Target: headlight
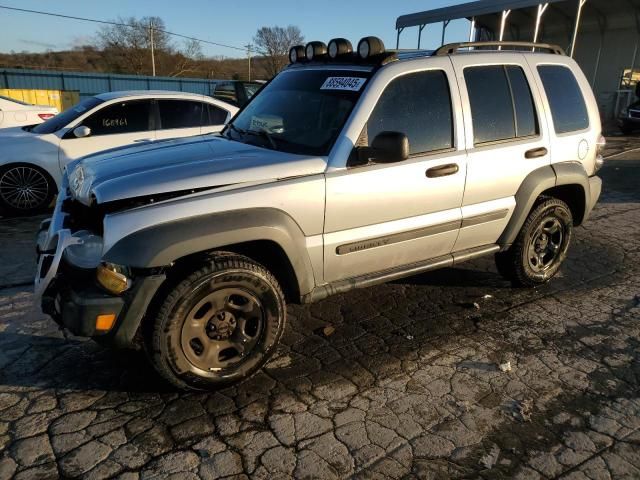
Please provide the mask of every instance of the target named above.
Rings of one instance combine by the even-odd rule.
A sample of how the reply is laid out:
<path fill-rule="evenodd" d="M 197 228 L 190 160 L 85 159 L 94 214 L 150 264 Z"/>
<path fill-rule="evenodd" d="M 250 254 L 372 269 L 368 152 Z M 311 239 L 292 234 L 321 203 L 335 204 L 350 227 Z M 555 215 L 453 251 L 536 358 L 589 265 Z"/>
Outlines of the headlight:
<path fill-rule="evenodd" d="M 91 203 L 91 188 L 94 177 L 91 171 L 87 170 L 80 164 L 69 174 L 69 187 L 74 197 L 84 204 L 89 206 Z"/>
<path fill-rule="evenodd" d="M 377 37 L 369 36 L 361 39 L 358 44 L 358 54 L 363 60 L 373 56 L 379 55 L 385 52 L 385 47 L 383 41 Z"/>
<path fill-rule="evenodd" d="M 131 284 L 129 268 L 109 263 L 104 263 L 99 265 L 96 272 L 96 278 L 99 284 L 106 290 L 111 293 L 118 295 L 124 292 L 131 286 Z"/>
<path fill-rule="evenodd" d="M 318 57 L 321 57 L 327 54 L 327 49 L 326 45 L 322 42 L 318 41 L 312 41 L 307 44 L 306 49 L 306 57 L 310 62 Z"/>
<path fill-rule="evenodd" d="M 352 45 L 349 40 L 342 38 L 337 38 L 331 40 L 328 45 L 328 54 L 331 59 L 336 59 L 338 56 L 350 54 L 352 53 L 353 49 Z"/>
<path fill-rule="evenodd" d="M 81 239 L 82 243 L 71 245 L 65 249 L 64 254 L 65 259 L 71 264 L 80 268 L 89 269 L 94 269 L 99 265 L 102 257 L 103 249 L 103 238 L 86 230 L 82 230 L 75 233 L 73 236 Z"/>
<path fill-rule="evenodd" d="M 295 63 L 299 61 L 301 61 L 305 59 L 305 50 L 304 46 L 302 46 L 298 45 L 291 48 L 289 53 L 289 57 L 290 63 Z"/>

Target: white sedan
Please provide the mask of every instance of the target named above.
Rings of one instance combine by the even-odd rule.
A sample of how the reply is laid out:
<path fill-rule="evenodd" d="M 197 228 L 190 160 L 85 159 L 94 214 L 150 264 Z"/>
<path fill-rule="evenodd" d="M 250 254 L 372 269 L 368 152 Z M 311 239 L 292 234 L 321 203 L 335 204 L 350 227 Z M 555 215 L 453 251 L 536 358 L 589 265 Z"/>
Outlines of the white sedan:
<path fill-rule="evenodd" d="M 127 91 L 106 93 L 87 98 L 71 108 L 36 126 L 0 130 L 0 212 L 7 215 L 32 214 L 42 210 L 49 206 L 58 190 L 65 165 L 75 159 L 108 149 L 165 139 L 206 134 L 220 131 L 228 120 L 239 110 L 230 104 L 206 96 L 181 92 L 157 91 Z"/>
<path fill-rule="evenodd" d="M 0 96 L 0 129 L 21 126 L 38 124 L 43 122 L 58 114 L 58 109 L 52 106 L 34 105 L 16 100 L 5 96 Z"/>

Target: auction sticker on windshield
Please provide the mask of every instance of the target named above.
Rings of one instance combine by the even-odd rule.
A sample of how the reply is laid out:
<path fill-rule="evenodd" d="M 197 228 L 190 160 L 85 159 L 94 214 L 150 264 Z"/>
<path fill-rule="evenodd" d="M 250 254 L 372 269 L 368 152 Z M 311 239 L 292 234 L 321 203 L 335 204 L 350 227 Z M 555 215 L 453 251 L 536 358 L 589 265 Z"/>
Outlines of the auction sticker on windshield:
<path fill-rule="evenodd" d="M 323 84 L 320 89 L 323 90 L 331 90 L 354 91 L 359 91 L 366 81 L 366 78 L 350 77 L 328 77 Z"/>

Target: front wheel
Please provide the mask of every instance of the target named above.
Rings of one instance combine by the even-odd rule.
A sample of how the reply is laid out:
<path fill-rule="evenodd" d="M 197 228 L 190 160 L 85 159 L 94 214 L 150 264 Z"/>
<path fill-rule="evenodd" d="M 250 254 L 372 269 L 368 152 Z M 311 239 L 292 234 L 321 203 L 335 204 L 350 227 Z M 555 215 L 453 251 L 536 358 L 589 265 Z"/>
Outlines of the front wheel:
<path fill-rule="evenodd" d="M 225 253 L 213 255 L 208 265 L 193 273 L 177 285 L 163 302 L 153 324 L 151 341 L 148 350 L 150 360 L 161 375 L 175 386 L 182 389 L 205 390 L 227 386 L 245 380 L 258 371 L 273 354 L 285 328 L 286 312 L 284 296 L 276 279 L 261 265 L 244 256 Z"/>
<path fill-rule="evenodd" d="M 527 218 L 514 243 L 507 251 L 496 253 L 496 264 L 499 272 L 516 285 L 528 287 L 539 285 L 547 282 L 557 273 L 566 256 L 571 241 L 573 229 L 573 221 L 571 212 L 566 203 L 558 199 L 553 198 L 542 202 L 533 209 Z"/>
<path fill-rule="evenodd" d="M 0 167 L 0 210 L 7 215 L 30 215 L 42 212 L 50 205 L 56 193 L 56 184 L 47 172 L 34 165 L 21 163 Z"/>

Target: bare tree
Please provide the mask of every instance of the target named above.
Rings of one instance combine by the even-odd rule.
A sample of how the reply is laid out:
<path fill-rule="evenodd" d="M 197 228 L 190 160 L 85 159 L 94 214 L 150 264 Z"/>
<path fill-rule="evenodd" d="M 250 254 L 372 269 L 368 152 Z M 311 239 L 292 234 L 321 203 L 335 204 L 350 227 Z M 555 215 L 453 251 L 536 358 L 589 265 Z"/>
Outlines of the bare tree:
<path fill-rule="evenodd" d="M 254 38 L 254 42 L 259 52 L 262 53 L 267 61 L 266 69 L 269 76 L 274 77 L 287 63 L 287 57 L 289 49 L 293 46 L 303 43 L 304 37 L 298 27 L 291 25 L 285 28 L 277 26 L 269 27 L 263 27 L 258 30 Z"/>
<path fill-rule="evenodd" d="M 97 34 L 99 47 L 103 50 L 110 53 L 111 67 L 116 71 L 133 71 L 138 74 L 149 74 L 151 70 L 151 57 L 150 53 L 151 41 L 151 31 L 153 27 L 153 35 L 154 49 L 159 54 L 173 52 L 169 34 L 165 33 L 166 28 L 163 20 L 158 17 L 146 17 L 139 19 L 131 17 L 126 19 L 118 18 L 117 25 L 110 25 L 102 27 Z"/>
<path fill-rule="evenodd" d="M 180 76 L 195 71 L 198 64 L 200 62 L 204 59 L 200 42 L 196 40 L 192 39 L 186 41 L 183 50 L 174 55 L 174 67 L 172 71 L 167 75 L 174 77 Z"/>

